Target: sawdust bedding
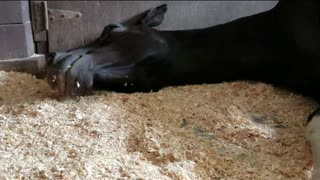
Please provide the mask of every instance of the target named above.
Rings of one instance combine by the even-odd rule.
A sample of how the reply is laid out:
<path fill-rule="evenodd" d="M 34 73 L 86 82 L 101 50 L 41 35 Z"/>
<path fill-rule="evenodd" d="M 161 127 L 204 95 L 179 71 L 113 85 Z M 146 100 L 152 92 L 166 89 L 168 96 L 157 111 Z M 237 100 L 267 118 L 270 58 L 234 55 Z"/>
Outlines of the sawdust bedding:
<path fill-rule="evenodd" d="M 166 88 L 158 92 L 129 94 L 97 91 L 94 95 L 73 100 L 58 100 L 56 93 L 52 91 L 44 80 L 37 79 L 28 74 L 9 72 L 0 72 L 0 179 L 14 179 L 18 178 L 43 179 L 255 179 L 309 179 L 311 172 L 311 162 L 310 149 L 304 138 L 304 126 L 306 117 L 315 107 L 315 103 L 308 99 L 273 87 L 262 83 L 251 84 L 246 82 L 237 82 L 208 85 L 197 85 Z"/>

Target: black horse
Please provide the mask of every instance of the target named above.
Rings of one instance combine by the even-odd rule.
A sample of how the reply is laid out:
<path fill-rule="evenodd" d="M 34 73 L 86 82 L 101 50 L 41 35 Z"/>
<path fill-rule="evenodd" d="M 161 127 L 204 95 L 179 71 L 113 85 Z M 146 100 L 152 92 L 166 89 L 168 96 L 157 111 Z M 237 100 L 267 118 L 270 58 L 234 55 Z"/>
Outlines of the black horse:
<path fill-rule="evenodd" d="M 281 0 L 275 7 L 265 12 L 242 18 L 223 24 L 201 29 L 170 31 L 161 31 L 151 28 L 161 24 L 167 9 L 166 4 L 146 11 L 140 20 L 132 25 L 124 26 L 120 24 L 110 24 L 105 27 L 101 36 L 94 42 L 82 48 L 62 52 L 50 53 L 47 69 L 47 77 L 52 87 L 57 89 L 63 96 L 78 96 L 90 94 L 93 88 L 102 88 L 125 92 L 146 92 L 152 90 L 156 91 L 163 87 L 190 84 L 215 83 L 240 80 L 258 81 L 285 88 L 304 95 L 309 96 L 320 102 L 320 54 L 320 1 L 314 0 L 299 1 L 295 0 Z M 307 138 L 312 147 L 314 166 L 313 179 L 320 179 L 320 110 L 316 110 L 309 116 L 307 130 Z"/>

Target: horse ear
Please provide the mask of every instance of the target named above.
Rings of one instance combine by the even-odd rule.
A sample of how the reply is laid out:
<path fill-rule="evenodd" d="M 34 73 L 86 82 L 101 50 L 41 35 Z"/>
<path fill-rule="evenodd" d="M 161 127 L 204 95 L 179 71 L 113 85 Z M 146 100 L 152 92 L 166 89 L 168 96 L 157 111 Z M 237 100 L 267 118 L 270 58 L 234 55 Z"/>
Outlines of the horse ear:
<path fill-rule="evenodd" d="M 167 5 L 165 4 L 159 6 L 154 8 L 147 11 L 140 21 L 139 24 L 143 24 L 147 26 L 154 27 L 159 25 L 163 22 L 165 13 L 167 12 Z"/>

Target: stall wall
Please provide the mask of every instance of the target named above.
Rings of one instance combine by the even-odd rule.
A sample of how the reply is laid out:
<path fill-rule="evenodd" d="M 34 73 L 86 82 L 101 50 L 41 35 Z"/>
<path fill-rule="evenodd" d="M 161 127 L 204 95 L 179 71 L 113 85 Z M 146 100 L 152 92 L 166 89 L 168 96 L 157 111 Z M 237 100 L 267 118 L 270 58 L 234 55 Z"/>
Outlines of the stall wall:
<path fill-rule="evenodd" d="M 151 8 L 155 7 L 164 3 L 168 5 L 168 10 L 163 23 L 157 29 L 175 30 L 180 29 L 185 29 L 202 28 L 227 22 L 238 18 L 255 14 L 264 11 L 269 10 L 277 4 L 277 1 L 48 1 L 48 9 L 58 9 L 78 12 L 82 14 L 82 18 L 75 18 L 67 20 L 49 21 L 49 29 L 48 33 L 49 47 L 49 51 L 60 51 L 72 48 L 76 48 L 93 41 L 101 34 L 104 26 L 110 23 L 123 22 L 138 14 Z"/>
<path fill-rule="evenodd" d="M 0 1 L 0 57 L 0 61 L 10 59 L 23 58 L 31 56 L 34 54 L 34 47 L 32 35 L 31 25 L 29 11 L 29 1 Z"/>

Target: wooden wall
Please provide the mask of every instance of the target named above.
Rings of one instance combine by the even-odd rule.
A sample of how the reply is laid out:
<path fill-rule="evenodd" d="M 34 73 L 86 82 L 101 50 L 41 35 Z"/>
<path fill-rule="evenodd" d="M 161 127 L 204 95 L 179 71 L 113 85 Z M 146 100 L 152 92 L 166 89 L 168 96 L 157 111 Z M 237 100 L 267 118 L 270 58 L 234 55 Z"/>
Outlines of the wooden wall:
<path fill-rule="evenodd" d="M 93 41 L 101 34 L 104 26 L 110 23 L 121 22 L 125 21 L 135 15 L 151 8 L 155 7 L 164 3 L 168 5 L 168 10 L 164 22 L 157 29 L 175 30 L 180 29 L 202 28 L 215 25 L 233 20 L 241 17 L 250 15 L 265 11 L 270 9 L 276 5 L 278 1 L 48 1 L 48 8 L 68 10 L 71 11 L 80 12 L 84 15 L 80 18 L 76 18 L 71 20 L 57 21 L 49 21 L 49 28 L 48 36 L 49 42 L 49 51 L 63 51 L 72 48 L 78 47 Z"/>
<path fill-rule="evenodd" d="M 0 1 L 0 56 L 0 60 L 3 60 L 17 58 L 23 58 L 31 56 L 34 54 L 34 49 L 29 11 L 29 1 Z"/>

